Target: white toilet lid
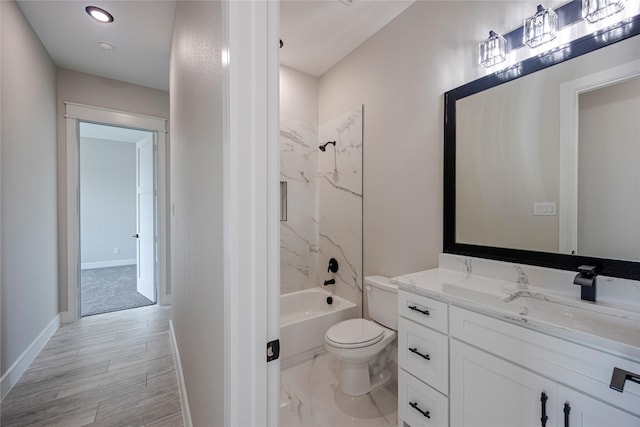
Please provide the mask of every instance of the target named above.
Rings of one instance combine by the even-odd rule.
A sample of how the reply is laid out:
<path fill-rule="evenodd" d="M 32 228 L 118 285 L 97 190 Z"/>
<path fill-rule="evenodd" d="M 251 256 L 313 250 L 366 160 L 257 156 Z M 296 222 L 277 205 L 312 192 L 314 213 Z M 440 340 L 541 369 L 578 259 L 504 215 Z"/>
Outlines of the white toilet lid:
<path fill-rule="evenodd" d="M 326 334 L 326 339 L 334 346 L 344 348 L 351 348 L 362 347 L 374 344 L 382 339 L 385 331 L 380 326 L 373 322 L 365 319 L 351 319 L 339 323 L 331 327 Z"/>

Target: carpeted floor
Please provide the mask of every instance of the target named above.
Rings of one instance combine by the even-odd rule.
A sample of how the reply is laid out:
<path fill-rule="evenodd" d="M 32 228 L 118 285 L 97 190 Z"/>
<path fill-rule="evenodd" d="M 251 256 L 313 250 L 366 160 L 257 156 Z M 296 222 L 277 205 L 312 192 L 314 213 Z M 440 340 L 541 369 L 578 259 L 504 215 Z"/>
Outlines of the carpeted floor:
<path fill-rule="evenodd" d="M 81 315 L 86 316 L 150 305 L 154 303 L 136 291 L 136 264 L 124 266 L 81 270 Z"/>

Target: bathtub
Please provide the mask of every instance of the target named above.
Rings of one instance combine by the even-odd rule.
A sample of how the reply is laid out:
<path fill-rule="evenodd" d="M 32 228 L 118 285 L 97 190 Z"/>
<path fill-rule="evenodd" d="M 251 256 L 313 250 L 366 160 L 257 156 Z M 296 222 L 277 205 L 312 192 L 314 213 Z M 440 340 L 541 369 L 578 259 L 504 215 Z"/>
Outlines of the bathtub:
<path fill-rule="evenodd" d="M 281 295 L 280 300 L 280 346 L 281 368 L 284 369 L 312 359 L 315 355 L 325 353 L 324 346 L 324 337 L 328 329 L 333 325 L 343 320 L 359 317 L 357 305 L 345 299 L 319 288 L 313 288 Z M 327 299 L 331 295 L 334 303 L 328 304 Z"/>

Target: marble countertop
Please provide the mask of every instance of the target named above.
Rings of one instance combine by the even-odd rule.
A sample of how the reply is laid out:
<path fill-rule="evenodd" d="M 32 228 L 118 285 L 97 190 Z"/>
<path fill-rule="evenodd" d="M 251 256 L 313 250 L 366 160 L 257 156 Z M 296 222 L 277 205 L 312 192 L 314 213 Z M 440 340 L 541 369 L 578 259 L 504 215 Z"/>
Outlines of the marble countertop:
<path fill-rule="evenodd" d="M 400 276 L 391 279 L 391 283 L 397 283 L 400 289 L 442 301 L 483 314 L 523 326 L 636 361 L 640 360 L 640 311 L 637 307 L 618 304 L 592 303 L 579 300 L 579 287 L 575 299 L 568 299 L 565 294 L 561 296 L 546 288 L 538 288 L 525 283 L 519 283 L 451 270 L 438 268 Z"/>

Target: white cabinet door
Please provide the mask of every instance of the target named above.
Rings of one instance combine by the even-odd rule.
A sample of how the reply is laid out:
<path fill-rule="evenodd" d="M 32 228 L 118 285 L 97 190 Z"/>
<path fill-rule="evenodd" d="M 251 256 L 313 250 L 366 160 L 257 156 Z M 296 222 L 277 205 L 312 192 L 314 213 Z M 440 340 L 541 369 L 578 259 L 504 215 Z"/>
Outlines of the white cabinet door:
<path fill-rule="evenodd" d="M 558 384 L 558 403 L 557 412 L 559 416 L 558 426 L 563 427 L 601 427 L 605 426 L 626 427 L 640 427 L 640 418 L 629 414 L 577 391 Z M 569 414 L 564 414 L 566 410 Z"/>
<path fill-rule="evenodd" d="M 452 338 L 450 346 L 450 414 L 451 426 L 462 427 L 556 427 L 557 416 L 556 409 L 557 384 L 532 372 L 456 340 Z M 546 417 L 546 422 L 542 421 L 543 413 Z"/>

